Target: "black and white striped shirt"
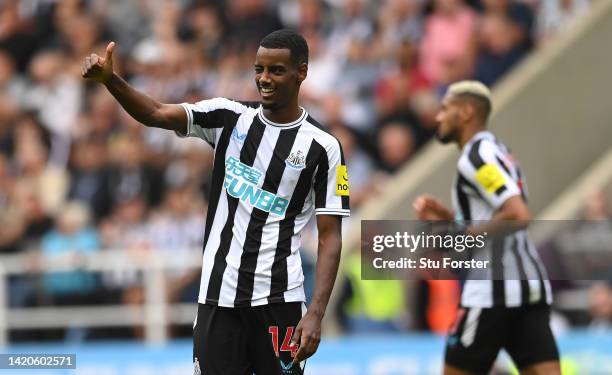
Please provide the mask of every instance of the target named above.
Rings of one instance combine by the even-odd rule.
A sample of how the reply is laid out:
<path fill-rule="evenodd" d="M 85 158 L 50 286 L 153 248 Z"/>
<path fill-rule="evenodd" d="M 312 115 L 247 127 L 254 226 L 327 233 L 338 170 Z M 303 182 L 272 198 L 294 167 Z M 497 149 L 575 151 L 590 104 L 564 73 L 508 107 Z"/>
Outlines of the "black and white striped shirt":
<path fill-rule="evenodd" d="M 552 303 L 551 289 L 544 267 L 539 258 L 536 250 L 526 231 L 522 230 L 502 238 L 494 238 L 485 250 L 474 256 L 479 259 L 490 261 L 486 277 L 467 274 L 462 290 L 461 305 L 465 307 L 520 306 L 542 302 Z M 507 148 L 490 131 L 483 131 L 476 134 L 464 147 L 458 162 L 458 170 L 452 194 L 454 210 L 459 221 L 486 221 L 491 219 L 508 198 L 519 195 L 527 200 L 527 191 L 525 181 L 519 166 Z"/>
<path fill-rule="evenodd" d="M 301 260 L 299 255 L 300 233 L 313 214 L 349 216 L 348 177 L 340 143 L 302 109 L 301 117 L 292 123 L 278 124 L 265 118 L 259 103 L 233 101 L 222 97 L 191 104 L 182 104 L 188 115 L 187 136 L 202 138 L 214 147 L 215 154 L 207 220 L 205 230 L 203 261 L 199 302 L 227 307 L 254 306 L 278 302 L 305 302 Z"/>

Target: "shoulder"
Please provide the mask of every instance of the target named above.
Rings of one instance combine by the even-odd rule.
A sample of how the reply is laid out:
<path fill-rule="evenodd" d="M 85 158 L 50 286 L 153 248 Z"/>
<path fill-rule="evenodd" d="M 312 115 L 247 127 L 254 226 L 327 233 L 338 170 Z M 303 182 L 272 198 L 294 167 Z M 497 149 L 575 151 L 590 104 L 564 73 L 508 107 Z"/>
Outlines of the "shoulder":
<path fill-rule="evenodd" d="M 482 137 L 473 141 L 468 143 L 462 152 L 460 162 L 469 162 L 473 167 L 477 169 L 489 160 L 490 160 L 503 151 L 502 146 L 493 135 L 486 137 Z"/>
<path fill-rule="evenodd" d="M 194 110 L 199 111 L 207 112 L 217 110 L 228 110 L 239 114 L 255 110 L 259 107 L 259 103 L 257 102 L 240 101 L 232 99 L 221 97 L 214 98 L 202 100 L 190 105 Z"/>
<path fill-rule="evenodd" d="M 303 132 L 313 138 L 313 141 L 320 145 L 322 147 L 329 152 L 334 149 L 341 150 L 342 146 L 336 137 L 330 132 L 328 128 L 316 120 L 309 114 L 304 121 L 302 126 Z"/>

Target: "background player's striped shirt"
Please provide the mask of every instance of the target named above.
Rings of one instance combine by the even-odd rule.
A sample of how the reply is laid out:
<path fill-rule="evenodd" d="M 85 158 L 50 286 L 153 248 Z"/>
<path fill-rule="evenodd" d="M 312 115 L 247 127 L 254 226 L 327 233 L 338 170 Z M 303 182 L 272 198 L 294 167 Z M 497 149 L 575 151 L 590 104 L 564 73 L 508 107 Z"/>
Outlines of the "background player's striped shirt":
<path fill-rule="evenodd" d="M 486 277 L 472 275 L 468 274 L 462 290 L 461 305 L 465 307 L 520 306 L 542 302 L 550 304 L 552 300 L 551 290 L 544 267 L 538 257 L 537 252 L 525 229 L 502 238 L 494 239 L 485 250 L 474 255 L 475 259 L 490 260 Z M 526 201 L 527 195 L 525 180 L 518 165 L 505 145 L 498 141 L 490 131 L 483 131 L 476 134 L 464 147 L 458 162 L 458 170 L 452 194 L 453 198 L 453 205 L 458 220 L 486 221 L 491 219 L 508 198 L 519 195 Z"/>
<path fill-rule="evenodd" d="M 214 147 L 215 155 L 205 235 L 199 302 L 227 307 L 264 305 L 269 303 L 305 301 L 301 260 L 299 255 L 300 233 L 313 213 L 345 216 L 349 216 L 348 178 L 340 143 L 303 110 L 300 118 L 289 124 L 277 124 L 265 118 L 259 103 L 239 102 L 221 97 L 192 104 L 182 104 L 188 115 L 187 136 L 202 138 Z"/>

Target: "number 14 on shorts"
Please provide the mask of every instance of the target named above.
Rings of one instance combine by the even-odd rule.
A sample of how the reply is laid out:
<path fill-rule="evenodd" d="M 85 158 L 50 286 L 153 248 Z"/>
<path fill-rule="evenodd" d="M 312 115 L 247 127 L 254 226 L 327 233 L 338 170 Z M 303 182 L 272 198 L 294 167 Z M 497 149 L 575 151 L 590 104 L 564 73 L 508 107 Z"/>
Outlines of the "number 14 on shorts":
<path fill-rule="evenodd" d="M 294 331 L 294 327 L 287 327 L 286 329 L 285 336 L 280 347 L 280 352 L 291 352 L 291 358 L 294 358 L 297 352 L 298 348 L 298 344 L 291 344 L 291 339 L 293 336 Z M 272 343 L 276 356 L 280 358 L 279 349 L 279 326 L 270 326 L 268 331 L 271 336 Z"/>

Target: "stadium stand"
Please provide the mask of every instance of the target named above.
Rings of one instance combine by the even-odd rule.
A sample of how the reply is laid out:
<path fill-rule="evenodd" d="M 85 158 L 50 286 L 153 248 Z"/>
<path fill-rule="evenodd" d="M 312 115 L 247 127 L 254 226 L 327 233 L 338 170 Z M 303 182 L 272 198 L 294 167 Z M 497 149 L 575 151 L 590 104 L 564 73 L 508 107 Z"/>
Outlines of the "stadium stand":
<path fill-rule="evenodd" d="M 209 146 L 136 125 L 103 90 L 80 79 L 81 58 L 93 51 L 101 53 L 109 39 L 117 41 L 117 68 L 133 85 L 163 102 L 191 102 L 217 96 L 258 99 L 252 77 L 252 55 L 261 36 L 281 26 L 296 28 L 307 38 L 311 51 L 309 78 L 303 86 L 302 104 L 343 142 L 349 167 L 352 203 L 361 210 L 346 225 L 346 251 L 357 245 L 360 218 L 409 218 L 413 196 L 426 190 L 446 199 L 453 170 L 454 150 L 428 143 L 435 127 L 434 117 L 441 93 L 454 80 L 477 77 L 493 85 L 496 104 L 492 127 L 520 156 L 530 184 L 530 208 L 542 218 L 575 219 L 592 183 L 583 172 L 599 177 L 596 187 L 609 193 L 612 183 L 598 171 L 611 171 L 608 153 L 612 131 L 609 122 L 609 68 L 612 64 L 607 39 L 612 33 L 612 2 L 608 0 L 571 2 L 518 0 L 396 0 L 374 1 L 363 0 L 91 1 L 1 1 L 0 5 L 0 257 L 0 345 L 60 339 L 80 342 L 114 337 L 157 343 L 189 335 L 194 314 L 201 241 L 212 154 Z M 413 317 L 403 321 L 401 332 L 432 330 Z M 406 285 L 410 310 L 424 311 L 423 306 L 414 306 L 419 286 Z M 303 260 L 312 262 L 315 246 L 305 235 Z M 333 314 L 327 314 L 326 334 L 341 334 Z M 583 293 L 568 299 L 567 306 L 586 306 L 589 296 Z M 88 290 L 70 291 L 68 278 L 90 284 Z M 174 223 L 179 219 L 192 230 L 188 239 Z M 77 238 L 81 252 L 60 251 Z M 592 292 L 595 302 L 605 300 L 605 288 Z M 573 320 L 588 325 L 588 311 L 582 307 L 583 318 Z M 168 249 L 185 249 L 179 257 Z M 595 307 L 600 322 L 606 314 Z"/>

